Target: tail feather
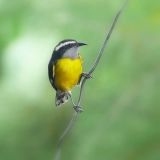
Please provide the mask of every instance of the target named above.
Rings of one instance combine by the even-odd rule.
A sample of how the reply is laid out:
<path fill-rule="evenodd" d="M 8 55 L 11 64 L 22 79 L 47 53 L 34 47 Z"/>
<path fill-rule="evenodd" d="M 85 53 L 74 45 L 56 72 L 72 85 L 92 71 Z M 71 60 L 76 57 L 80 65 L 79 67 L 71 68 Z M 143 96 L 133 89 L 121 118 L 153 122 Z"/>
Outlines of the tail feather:
<path fill-rule="evenodd" d="M 66 92 L 58 90 L 57 90 L 55 99 L 55 103 L 57 107 L 58 107 L 67 102 L 68 101 L 70 96 L 71 96 L 71 92 L 70 91 Z"/>

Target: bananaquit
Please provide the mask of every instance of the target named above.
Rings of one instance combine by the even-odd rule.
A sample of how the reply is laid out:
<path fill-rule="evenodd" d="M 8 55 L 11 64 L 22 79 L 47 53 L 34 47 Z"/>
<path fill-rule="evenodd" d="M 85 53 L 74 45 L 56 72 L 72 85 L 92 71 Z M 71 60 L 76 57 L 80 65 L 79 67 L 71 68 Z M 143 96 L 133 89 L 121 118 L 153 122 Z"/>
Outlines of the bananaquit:
<path fill-rule="evenodd" d="M 85 43 L 78 42 L 75 40 L 70 39 L 66 39 L 58 43 L 54 49 L 54 50 L 48 65 L 48 72 L 49 80 L 53 88 L 55 89 L 56 93 L 55 102 L 56 106 L 61 106 L 59 105 L 63 104 L 68 101 L 68 100 L 71 95 L 71 91 L 74 86 L 80 83 L 82 76 L 87 76 L 84 72 L 83 74 L 82 60 L 78 52 L 79 48 L 80 47 L 86 45 Z"/>

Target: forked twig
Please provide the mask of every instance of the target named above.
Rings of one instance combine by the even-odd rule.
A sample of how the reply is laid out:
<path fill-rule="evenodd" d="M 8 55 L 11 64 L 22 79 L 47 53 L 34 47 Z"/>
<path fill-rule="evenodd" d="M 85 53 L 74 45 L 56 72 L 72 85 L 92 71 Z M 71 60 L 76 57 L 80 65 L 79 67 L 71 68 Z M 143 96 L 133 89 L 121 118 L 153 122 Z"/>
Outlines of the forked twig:
<path fill-rule="evenodd" d="M 115 26 L 119 17 L 122 12 L 128 1 L 129 0 L 126 0 L 122 7 L 121 8 L 117 13 L 113 21 L 108 33 L 107 34 L 102 46 L 100 49 L 100 50 L 96 59 L 88 73 L 88 74 L 90 77 L 92 73 L 93 73 L 97 66 L 104 52 L 105 48 L 106 48 L 108 43 L 107 43 L 110 38 L 110 37 Z M 82 96 L 82 92 L 86 81 L 87 79 L 88 78 L 84 77 L 81 83 L 79 98 L 76 106 L 80 107 L 81 100 Z"/>
<path fill-rule="evenodd" d="M 100 51 L 99 51 L 96 59 L 88 73 L 88 76 L 91 76 L 92 72 L 93 73 L 97 66 L 104 52 L 105 48 L 106 48 L 108 43 L 107 43 L 110 38 L 111 35 L 116 24 L 118 19 L 124 8 L 128 0 L 126 0 L 122 7 L 121 8 L 117 13 L 109 30 L 109 31 L 106 36 L 101 48 L 100 47 Z M 68 124 L 61 136 L 58 143 L 57 148 L 56 157 L 55 155 L 55 160 L 60 160 L 61 152 L 61 146 L 63 143 L 65 136 L 67 135 L 74 125 L 79 114 L 78 114 L 79 112 L 74 111 L 74 112 L 71 119 Z M 77 104 L 75 104 L 72 98 L 71 96 L 71 99 L 72 103 L 74 107 L 80 107 L 81 102 L 82 94 L 84 88 L 85 82 L 86 84 L 87 77 L 83 77 L 82 81 L 81 82 L 80 91 L 78 100 Z"/>

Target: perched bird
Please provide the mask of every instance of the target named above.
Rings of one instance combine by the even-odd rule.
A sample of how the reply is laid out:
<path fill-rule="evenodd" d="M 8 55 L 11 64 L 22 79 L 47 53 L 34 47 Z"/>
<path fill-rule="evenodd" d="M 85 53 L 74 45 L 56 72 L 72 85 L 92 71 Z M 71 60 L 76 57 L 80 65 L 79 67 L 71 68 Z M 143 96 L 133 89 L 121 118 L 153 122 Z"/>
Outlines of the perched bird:
<path fill-rule="evenodd" d="M 59 105 L 63 104 L 68 101 L 68 100 L 71 95 L 71 91 L 73 87 L 80 83 L 82 76 L 86 76 L 87 78 L 87 74 L 83 72 L 82 59 L 78 53 L 79 47 L 86 45 L 87 44 L 80 42 L 75 41 L 77 40 L 67 39 L 58 43 L 54 49 L 54 50 L 48 65 L 48 72 L 49 80 L 53 88 L 55 89 L 56 93 L 55 102 L 56 106 L 61 106 Z"/>

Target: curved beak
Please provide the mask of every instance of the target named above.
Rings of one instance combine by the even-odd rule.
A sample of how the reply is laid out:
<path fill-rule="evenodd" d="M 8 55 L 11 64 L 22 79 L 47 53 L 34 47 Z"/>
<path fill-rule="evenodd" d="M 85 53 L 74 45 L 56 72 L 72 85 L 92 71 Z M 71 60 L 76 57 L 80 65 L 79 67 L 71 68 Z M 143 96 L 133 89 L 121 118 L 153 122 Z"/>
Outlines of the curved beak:
<path fill-rule="evenodd" d="M 79 47 L 80 46 L 87 45 L 86 43 L 78 42 Z"/>

